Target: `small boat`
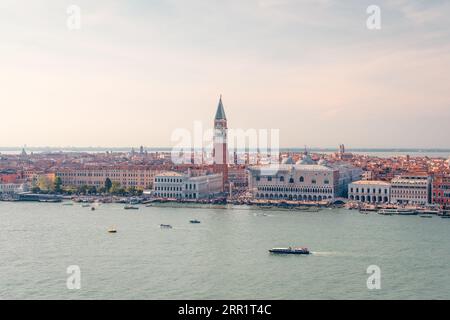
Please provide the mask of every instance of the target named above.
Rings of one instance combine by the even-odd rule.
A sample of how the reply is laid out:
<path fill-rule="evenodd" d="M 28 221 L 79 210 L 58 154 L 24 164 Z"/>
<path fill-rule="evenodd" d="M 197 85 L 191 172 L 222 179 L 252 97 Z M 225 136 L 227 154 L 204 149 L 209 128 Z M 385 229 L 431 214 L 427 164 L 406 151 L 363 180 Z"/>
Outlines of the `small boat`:
<path fill-rule="evenodd" d="M 126 210 L 138 210 L 139 208 L 139 207 L 128 205 L 123 208 Z"/>
<path fill-rule="evenodd" d="M 385 208 L 387 209 L 382 209 L 378 211 L 378 214 L 383 215 L 391 215 L 396 214 L 398 213 L 397 209 L 393 209 Z"/>
<path fill-rule="evenodd" d="M 286 248 L 273 248 L 269 250 L 270 253 L 279 254 L 298 254 L 309 255 L 310 253 L 309 249 L 304 247 L 290 247 Z"/>
<path fill-rule="evenodd" d="M 91 211 L 95 211 L 97 209 L 95 207 L 91 207 Z"/>
<path fill-rule="evenodd" d="M 109 230 L 108 228 L 108 233 L 117 233 L 117 230 L 114 228 L 110 228 Z"/>
<path fill-rule="evenodd" d="M 73 206 L 73 203 L 69 202 L 65 203 L 63 203 L 63 206 Z"/>
<path fill-rule="evenodd" d="M 89 207 L 92 205 L 88 204 L 82 204 L 81 207 Z"/>
<path fill-rule="evenodd" d="M 378 211 L 378 214 L 385 215 L 417 215 L 417 213 L 415 210 L 407 209 L 400 209 L 386 208 Z"/>
<path fill-rule="evenodd" d="M 434 214 L 438 215 L 439 214 L 439 210 L 427 209 L 418 209 L 417 212 L 419 214 L 423 214 L 427 215 Z"/>
<path fill-rule="evenodd" d="M 415 210 L 407 209 L 398 209 L 398 215 L 417 215 L 417 212 Z"/>
<path fill-rule="evenodd" d="M 190 223 L 193 224 L 200 224 L 201 222 L 199 220 L 195 219 L 194 220 L 190 220 Z"/>
<path fill-rule="evenodd" d="M 172 226 L 170 225 L 164 224 L 160 224 L 160 226 L 161 228 L 172 229 Z"/>
<path fill-rule="evenodd" d="M 421 218 L 431 218 L 434 216 L 430 215 L 427 215 L 423 214 L 425 215 L 420 215 Z"/>
<path fill-rule="evenodd" d="M 441 218 L 446 219 L 450 218 L 450 215 L 442 215 Z"/>

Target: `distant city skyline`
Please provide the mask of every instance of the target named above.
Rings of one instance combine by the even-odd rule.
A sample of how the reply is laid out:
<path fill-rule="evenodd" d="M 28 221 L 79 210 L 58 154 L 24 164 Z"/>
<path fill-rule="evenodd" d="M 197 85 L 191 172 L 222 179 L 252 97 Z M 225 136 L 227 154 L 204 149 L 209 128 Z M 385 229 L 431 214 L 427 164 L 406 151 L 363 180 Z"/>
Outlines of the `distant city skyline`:
<path fill-rule="evenodd" d="M 230 129 L 279 129 L 281 148 L 309 147 L 335 148 L 342 143 L 351 148 L 450 148 L 450 20 L 450 5 L 449 1 L 387 0 L 374 1 L 294 0 L 205 1 L 201 0 L 134 1 L 48 1 L 32 2 L 5 0 L 0 5 L 0 71 L 1 105 L 0 147 L 77 147 L 100 146 L 111 148 L 129 146 L 172 147 L 171 134 L 177 128 L 192 129 L 194 121 L 201 121 L 205 128 L 211 128 L 218 98 L 222 94 Z M 367 6 L 377 4 L 381 10 L 381 30 L 367 30 Z M 81 30 L 67 30 L 67 9 L 73 3 L 81 8 Z"/>

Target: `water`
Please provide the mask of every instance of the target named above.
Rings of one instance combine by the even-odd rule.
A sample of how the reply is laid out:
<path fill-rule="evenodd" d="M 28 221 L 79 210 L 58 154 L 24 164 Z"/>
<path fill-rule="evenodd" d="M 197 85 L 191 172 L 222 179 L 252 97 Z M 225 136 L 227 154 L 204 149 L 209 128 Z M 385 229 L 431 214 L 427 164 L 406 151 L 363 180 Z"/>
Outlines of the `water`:
<path fill-rule="evenodd" d="M 364 215 L 343 209 L 323 210 L 317 213 L 258 210 L 249 208 L 233 209 L 211 209 L 142 207 L 138 210 L 124 210 L 122 205 L 102 205 L 95 211 L 75 205 L 0 202 L 0 298 L 27 299 L 282 299 L 450 299 L 450 244 L 449 240 L 450 219 L 423 219 L 416 216 L 382 216 L 375 214 Z M 266 252 L 272 246 L 307 245 L 315 254 L 308 256 L 276 256 Z M 81 270 L 81 290 L 66 289 L 66 267 L 77 264 Z M 366 286 L 368 276 L 366 272 L 368 265 L 378 265 L 381 269 L 381 290 L 368 290 Z M 173 225 L 173 229 L 163 230 L 158 227 L 161 223 Z M 107 234 L 107 229 L 113 226 L 118 230 L 117 234 Z M 189 219 L 200 219 L 202 224 L 190 224 Z"/>

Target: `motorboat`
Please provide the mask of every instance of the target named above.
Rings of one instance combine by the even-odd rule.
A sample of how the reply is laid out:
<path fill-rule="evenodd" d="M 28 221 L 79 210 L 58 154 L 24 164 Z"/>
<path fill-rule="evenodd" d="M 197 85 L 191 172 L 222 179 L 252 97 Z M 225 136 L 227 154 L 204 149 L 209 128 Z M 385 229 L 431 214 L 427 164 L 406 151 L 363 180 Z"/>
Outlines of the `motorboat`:
<path fill-rule="evenodd" d="M 172 229 L 172 226 L 167 224 L 160 224 L 160 228 L 168 229 Z"/>
<path fill-rule="evenodd" d="M 194 219 L 189 221 L 191 222 L 189 223 L 194 224 L 199 224 L 202 222 L 198 221 L 200 220 Z"/>
<path fill-rule="evenodd" d="M 126 210 L 137 210 L 140 208 L 135 206 L 129 205 L 128 205 L 123 208 Z"/>
<path fill-rule="evenodd" d="M 289 247 L 285 248 L 273 248 L 269 250 L 270 253 L 279 254 L 298 254 L 309 255 L 310 253 L 309 249 L 304 247 Z"/>

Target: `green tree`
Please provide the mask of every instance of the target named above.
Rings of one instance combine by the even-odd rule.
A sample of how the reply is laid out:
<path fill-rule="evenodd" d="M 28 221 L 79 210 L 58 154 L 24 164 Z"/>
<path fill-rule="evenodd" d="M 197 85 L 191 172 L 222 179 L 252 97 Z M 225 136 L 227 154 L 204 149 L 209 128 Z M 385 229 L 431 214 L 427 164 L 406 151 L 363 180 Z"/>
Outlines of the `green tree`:
<path fill-rule="evenodd" d="M 44 175 L 42 175 L 38 177 L 37 184 L 37 188 L 38 186 L 41 191 L 47 191 L 47 192 L 52 190 L 54 186 L 54 184 L 50 178 Z"/>
<path fill-rule="evenodd" d="M 110 192 L 110 191 L 112 187 L 112 180 L 111 182 L 110 178 L 106 178 L 105 182 L 105 186 L 106 192 Z"/>
<path fill-rule="evenodd" d="M 62 190 L 61 185 L 62 187 L 62 181 L 60 177 L 58 175 L 55 179 L 53 189 L 55 192 L 60 193 Z"/>
<path fill-rule="evenodd" d="M 125 189 L 121 188 L 120 183 L 116 182 L 112 182 L 112 185 L 110 189 L 110 193 L 113 194 L 121 194 L 125 191 L 123 190 Z"/>

